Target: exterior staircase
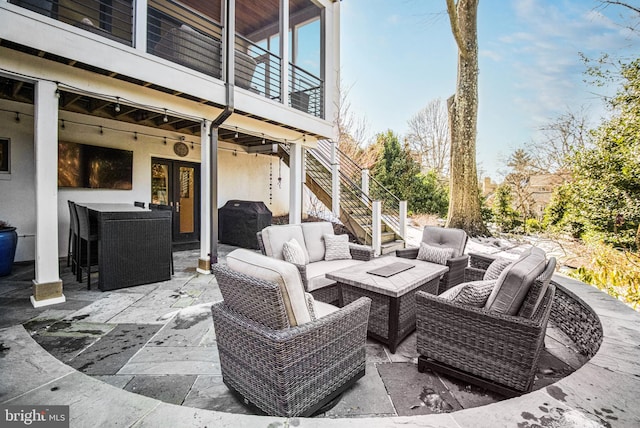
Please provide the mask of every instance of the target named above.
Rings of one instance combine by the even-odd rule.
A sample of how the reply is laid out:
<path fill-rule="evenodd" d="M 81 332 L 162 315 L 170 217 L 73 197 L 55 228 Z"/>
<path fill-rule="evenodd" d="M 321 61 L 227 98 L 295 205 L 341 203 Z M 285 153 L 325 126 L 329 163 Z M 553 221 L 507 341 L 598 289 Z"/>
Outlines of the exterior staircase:
<path fill-rule="evenodd" d="M 339 218 L 348 230 L 356 236 L 362 244 L 373 245 L 373 199 L 367 192 L 362 190 L 362 168 L 337 149 L 334 156 L 339 157 L 340 213 Z M 305 159 L 306 185 L 313 194 L 327 207 L 332 209 L 332 144 L 327 141 L 320 141 L 316 149 L 305 150 Z M 390 207 L 383 203 L 381 218 L 381 253 L 385 254 L 405 247 L 405 243 L 400 234 L 400 221 L 399 208 Z M 287 146 L 279 145 L 278 154 L 289 166 L 289 152 Z M 396 207 L 401 203 L 396 197 L 388 193 L 385 199 L 397 201 Z M 384 187 L 374 181 L 378 194 L 381 190 L 388 192 Z"/>

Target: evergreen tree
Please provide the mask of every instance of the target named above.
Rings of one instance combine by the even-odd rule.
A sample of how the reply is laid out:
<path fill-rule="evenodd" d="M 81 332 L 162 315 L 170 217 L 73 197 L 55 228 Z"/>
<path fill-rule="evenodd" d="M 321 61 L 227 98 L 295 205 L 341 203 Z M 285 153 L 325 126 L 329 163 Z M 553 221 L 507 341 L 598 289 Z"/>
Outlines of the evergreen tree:
<path fill-rule="evenodd" d="M 613 116 L 594 131 L 594 144 L 591 148 L 576 152 L 573 158 L 573 169 L 572 196 L 574 214 L 585 226 L 587 232 L 600 235 L 607 241 L 625 247 L 640 247 L 640 58 L 623 66 L 621 72 L 624 79 L 623 85 L 611 102 Z"/>
<path fill-rule="evenodd" d="M 398 198 L 408 202 L 408 210 L 412 213 L 433 213 L 445 216 L 448 203 L 447 189 L 438 181 L 435 171 L 425 175 L 420 172 L 420 165 L 414 158 L 408 145 L 401 145 L 397 136 L 390 130 L 383 134 L 378 134 L 376 143 L 382 146 L 380 158 L 372 170 L 372 174 L 374 179 L 370 186 L 372 197 L 381 198 L 385 204 L 395 207 L 397 201 L 390 199 L 386 193 L 382 192 L 377 183 L 382 185 Z"/>

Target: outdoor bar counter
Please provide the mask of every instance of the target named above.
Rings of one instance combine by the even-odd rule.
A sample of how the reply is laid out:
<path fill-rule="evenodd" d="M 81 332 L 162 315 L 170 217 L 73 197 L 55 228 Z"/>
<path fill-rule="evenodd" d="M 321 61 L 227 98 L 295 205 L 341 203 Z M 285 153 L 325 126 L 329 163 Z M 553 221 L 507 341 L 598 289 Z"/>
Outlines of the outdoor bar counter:
<path fill-rule="evenodd" d="M 137 207 L 132 204 L 90 203 L 78 203 L 88 208 L 91 222 L 97 226 L 98 239 L 99 289 L 103 291 L 162 281 L 171 279 L 171 212 L 163 210 L 151 210 Z"/>

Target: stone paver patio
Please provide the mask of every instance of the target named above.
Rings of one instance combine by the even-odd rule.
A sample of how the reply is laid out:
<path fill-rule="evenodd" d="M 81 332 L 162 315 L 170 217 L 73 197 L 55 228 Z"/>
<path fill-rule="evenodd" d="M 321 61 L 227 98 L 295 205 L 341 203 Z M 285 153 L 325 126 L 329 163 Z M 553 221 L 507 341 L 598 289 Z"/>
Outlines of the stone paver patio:
<path fill-rule="evenodd" d="M 32 265 L 17 265 L 13 275 L 0 279 L 0 358 L 0 369 L 4 379 L 0 388 L 0 402 L 7 404 L 31 402 L 53 404 L 50 391 L 74 390 L 70 396 L 56 395 L 63 402 L 74 402 L 73 394 L 91 397 L 90 388 L 98 388 L 108 395 L 103 399 L 93 398 L 96 407 L 110 407 L 114 413 L 123 413 L 121 422 L 127 426 L 137 422 L 142 426 L 171 426 L 158 422 L 166 417 L 163 403 L 182 406 L 169 412 L 179 426 L 200 426 L 195 420 L 255 422 L 255 426 L 268 425 L 273 418 L 243 419 L 254 413 L 232 396 L 222 382 L 210 309 L 211 303 L 222 298 L 212 275 L 197 275 L 194 268 L 197 252 L 175 252 L 176 273 L 170 281 L 107 292 L 86 289 L 86 284 L 76 284 L 66 265 L 61 263 L 67 303 L 38 309 L 32 308 L 28 298 L 31 294 Z M 548 331 L 533 393 L 510 400 L 434 373 L 418 373 L 416 363 L 415 334 L 408 337 L 392 355 L 386 347 L 372 340 L 367 343 L 367 373 L 334 408 L 312 419 L 314 425 L 346 418 L 366 424 L 372 420 L 391 424 L 404 423 L 403 417 L 420 417 L 407 420 L 445 426 L 502 426 L 501 421 L 511 426 L 640 426 L 640 411 L 631 409 L 640 391 L 638 356 L 639 350 L 624 342 L 624 354 L 599 353 L 590 362 L 578 352 L 572 341 L 559 329 L 551 326 Z M 607 316 L 616 316 L 624 327 L 616 328 L 614 338 L 605 338 L 602 347 L 607 350 L 630 337 L 640 343 L 637 313 L 620 312 L 613 299 L 596 296 Z M 593 390 L 593 409 L 571 403 L 572 390 L 559 389 L 558 384 L 577 377 L 580 395 Z M 616 395 L 617 407 L 596 393 L 601 386 L 596 381 L 608 371 L 615 378 L 621 393 Z M 72 415 L 72 420 L 86 422 L 92 410 L 84 408 L 84 413 Z M 33 361 L 16 363 L 17 353 L 33 355 Z M 232 247 L 221 246 L 221 262 Z M 211 414 L 201 413 L 196 409 L 219 411 Z M 117 394 L 119 389 L 138 394 Z M 541 394 L 543 405 L 534 406 Z M 482 413 L 483 420 L 468 415 Z M 577 424 L 570 425 L 569 413 Z M 589 371 L 589 377 L 575 375 Z M 518 419 L 512 419 L 514 405 Z M 598 409 L 597 400 L 606 401 Z M 594 365 L 594 359 L 605 366 Z M 424 420 L 420 415 L 433 415 Z M 602 293 L 586 289 L 587 293 Z"/>

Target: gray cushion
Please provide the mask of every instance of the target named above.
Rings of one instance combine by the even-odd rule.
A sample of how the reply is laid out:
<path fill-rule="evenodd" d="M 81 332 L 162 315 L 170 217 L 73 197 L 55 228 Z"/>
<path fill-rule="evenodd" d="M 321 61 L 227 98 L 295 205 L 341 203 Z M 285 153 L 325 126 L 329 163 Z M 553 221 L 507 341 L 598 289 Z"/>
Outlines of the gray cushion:
<path fill-rule="evenodd" d="M 549 286 L 551 278 L 555 270 L 556 262 L 555 257 L 550 257 L 543 272 L 535 281 L 525 299 L 518 313 L 518 316 L 528 318 L 532 318 L 540 305 Z"/>
<path fill-rule="evenodd" d="M 446 265 L 447 260 L 451 258 L 454 252 L 454 248 L 450 248 L 442 247 L 432 246 L 422 242 L 420 246 L 418 254 L 416 258 L 419 260 L 435 263 L 443 265 Z"/>
<path fill-rule="evenodd" d="M 499 313 L 510 315 L 517 314 L 531 286 L 535 280 L 543 271 L 546 265 L 546 257 L 544 251 L 534 248 L 529 252 L 523 254 L 521 258 L 517 260 L 503 270 L 498 279 L 496 285 L 488 299 L 485 308 Z"/>
<path fill-rule="evenodd" d="M 325 256 L 325 244 L 323 239 L 323 235 L 327 234 L 331 235 L 334 234 L 333 225 L 329 222 L 307 222 L 301 224 L 301 227 L 305 242 L 306 247 L 309 257 L 309 262 L 315 262 L 324 260 Z"/>
<path fill-rule="evenodd" d="M 510 259 L 499 257 L 492 262 L 488 267 L 483 277 L 483 280 L 497 280 L 504 269 L 509 265 L 515 261 Z"/>
<path fill-rule="evenodd" d="M 306 269 L 308 285 L 308 291 L 314 291 L 327 286 L 335 284 L 335 281 L 327 279 L 324 275 L 327 273 L 361 264 L 362 261 L 351 259 L 341 259 L 343 260 L 321 261 L 308 264 Z"/>
<path fill-rule="evenodd" d="M 262 231 L 262 237 L 266 255 L 278 259 L 283 260 L 284 258 L 282 250 L 284 243 L 294 238 L 304 247 L 306 247 L 306 245 L 300 225 L 275 225 L 266 227 Z"/>
<path fill-rule="evenodd" d="M 235 271 L 267 281 L 277 284 L 280 288 L 285 306 L 290 325 L 295 326 L 303 324 L 311 321 L 312 317 L 308 307 L 304 289 L 298 269 L 292 264 L 284 261 L 265 256 L 256 252 L 244 249 L 236 249 L 227 255 L 226 259 L 228 267 Z"/>
<path fill-rule="evenodd" d="M 445 298 L 455 302 L 479 308 L 484 307 L 488 298 L 496 284 L 496 280 L 490 280 L 486 281 L 473 281 L 460 284 L 442 293 L 439 297 Z"/>
<path fill-rule="evenodd" d="M 325 251 L 325 261 L 348 259 L 352 259 L 352 257 L 349 248 L 348 234 L 341 235 L 326 234 L 324 235 Z"/>
<path fill-rule="evenodd" d="M 465 231 L 460 229 L 446 228 L 430 226 L 426 226 L 423 231 L 422 242 L 432 246 L 452 248 L 454 249 L 453 257 L 461 256 L 464 252 L 468 237 Z"/>
<path fill-rule="evenodd" d="M 326 316 L 339 310 L 339 308 L 330 304 L 324 302 L 318 301 L 314 301 L 316 319 L 318 319 Z"/>

